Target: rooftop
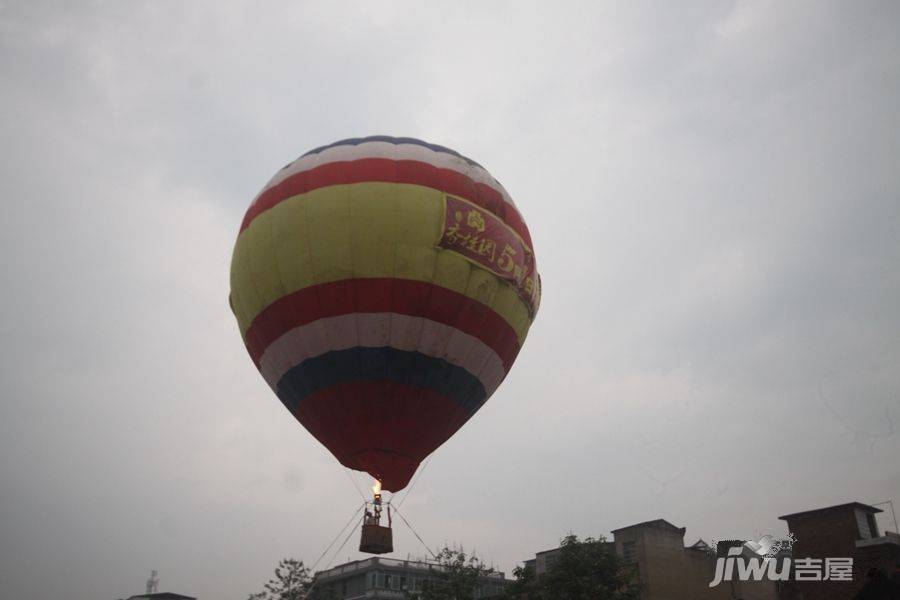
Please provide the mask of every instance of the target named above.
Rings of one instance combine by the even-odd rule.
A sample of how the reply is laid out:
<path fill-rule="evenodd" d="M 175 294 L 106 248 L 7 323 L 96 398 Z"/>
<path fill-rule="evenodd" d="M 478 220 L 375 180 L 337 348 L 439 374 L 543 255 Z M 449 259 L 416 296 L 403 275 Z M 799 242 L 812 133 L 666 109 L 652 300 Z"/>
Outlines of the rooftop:
<path fill-rule="evenodd" d="M 686 549 L 700 551 L 705 553 L 709 553 L 712 549 L 701 537 L 693 545 L 686 547 Z"/>
<path fill-rule="evenodd" d="M 778 517 L 781 520 L 785 520 L 800 517 L 805 517 L 816 516 L 832 512 L 844 511 L 850 509 L 858 509 L 871 514 L 882 513 L 882 510 L 875 507 L 858 502 L 851 502 L 843 504 L 794 513 Z"/>
<path fill-rule="evenodd" d="M 343 576 L 357 572 L 366 572 L 378 568 L 388 568 L 399 569 L 407 572 L 412 571 L 424 572 L 433 571 L 444 571 L 445 567 L 439 564 L 431 562 L 414 560 L 403 560 L 380 557 L 373 557 L 346 563 L 324 571 L 315 572 L 315 579 L 329 579 L 335 577 Z M 505 573 L 498 571 L 483 575 L 492 579 L 505 579 Z"/>
<path fill-rule="evenodd" d="M 168 592 L 160 592 L 162 593 L 157 593 L 134 595 L 128 598 L 128 600 L 196 600 L 196 598 L 179 594 Z"/>
<path fill-rule="evenodd" d="M 612 534 L 630 529 L 637 528 L 646 528 L 650 527 L 684 534 L 687 528 L 679 528 L 664 519 L 656 519 L 654 520 L 648 521 L 612 530 Z"/>

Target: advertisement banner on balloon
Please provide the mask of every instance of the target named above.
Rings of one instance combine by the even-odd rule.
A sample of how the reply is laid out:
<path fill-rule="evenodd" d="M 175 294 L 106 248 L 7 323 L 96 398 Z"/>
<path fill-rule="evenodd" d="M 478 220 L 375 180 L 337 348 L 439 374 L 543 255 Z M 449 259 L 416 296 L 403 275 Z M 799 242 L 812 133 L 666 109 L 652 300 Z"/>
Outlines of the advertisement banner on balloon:
<path fill-rule="evenodd" d="M 540 281 L 535 269 L 534 253 L 513 230 L 494 214 L 462 198 L 445 194 L 445 208 L 442 235 L 439 246 L 457 252 L 474 263 L 513 283 L 517 291 L 529 307 L 532 314 L 536 313 L 540 300 Z"/>

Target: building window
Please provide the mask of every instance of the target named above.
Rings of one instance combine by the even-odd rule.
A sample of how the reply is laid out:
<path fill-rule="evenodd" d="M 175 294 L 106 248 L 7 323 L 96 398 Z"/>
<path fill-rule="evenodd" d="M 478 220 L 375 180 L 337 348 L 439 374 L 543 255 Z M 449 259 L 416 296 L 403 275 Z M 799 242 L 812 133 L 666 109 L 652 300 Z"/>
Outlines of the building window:
<path fill-rule="evenodd" d="M 387 573 L 384 577 L 384 588 L 387 589 L 391 589 L 392 585 L 392 576 L 388 574 Z"/>

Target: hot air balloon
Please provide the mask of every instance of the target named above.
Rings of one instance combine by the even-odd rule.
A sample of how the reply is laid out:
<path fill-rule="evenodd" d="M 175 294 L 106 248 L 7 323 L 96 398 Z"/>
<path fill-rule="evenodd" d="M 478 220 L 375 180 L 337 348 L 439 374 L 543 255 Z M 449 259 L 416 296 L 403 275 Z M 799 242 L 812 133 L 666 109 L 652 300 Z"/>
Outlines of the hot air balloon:
<path fill-rule="evenodd" d="M 540 304 L 540 285 L 530 233 L 508 192 L 478 163 L 450 149 L 411 138 L 374 136 L 344 140 L 311 150 L 276 173 L 250 205 L 241 224 L 232 259 L 230 302 L 248 353 L 268 384 L 291 414 L 346 467 L 370 473 L 384 489 L 395 492 L 406 487 L 421 461 L 451 437 L 490 397 L 511 369 Z"/>

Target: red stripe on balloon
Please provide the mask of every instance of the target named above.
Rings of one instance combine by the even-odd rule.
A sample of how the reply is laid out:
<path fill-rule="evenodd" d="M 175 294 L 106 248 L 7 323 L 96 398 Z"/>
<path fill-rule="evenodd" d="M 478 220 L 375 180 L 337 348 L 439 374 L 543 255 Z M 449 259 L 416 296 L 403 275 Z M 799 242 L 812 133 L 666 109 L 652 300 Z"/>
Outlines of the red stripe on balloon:
<path fill-rule="evenodd" d="M 455 328 L 480 340 L 497 353 L 508 373 L 519 351 L 518 337 L 506 320 L 486 305 L 457 292 L 434 284 L 412 280 L 385 278 L 365 278 L 344 280 L 306 287 L 276 300 L 261 312 L 253 321 L 246 335 L 247 349 L 258 368 L 260 358 L 271 343 L 292 329 L 323 318 L 355 313 L 371 313 L 390 312 L 425 318 Z"/>
<path fill-rule="evenodd" d="M 297 420 L 343 464 L 349 468 L 366 472 L 382 480 L 383 489 L 395 492 L 406 486 L 421 461 L 446 441 L 471 416 L 454 401 L 432 391 L 384 381 L 339 383 L 305 398 L 295 405 L 288 396 L 281 398 Z"/>
<path fill-rule="evenodd" d="M 505 201 L 500 192 L 488 185 L 473 180 L 460 172 L 419 161 L 376 158 L 367 158 L 351 161 L 332 162 L 293 175 L 265 190 L 249 208 L 241 225 L 241 231 L 247 228 L 256 217 L 288 198 L 320 188 L 333 185 L 372 182 L 387 182 L 422 185 L 464 198 L 493 213 L 520 235 L 529 247 L 533 248 L 528 228 L 514 207 Z"/>

